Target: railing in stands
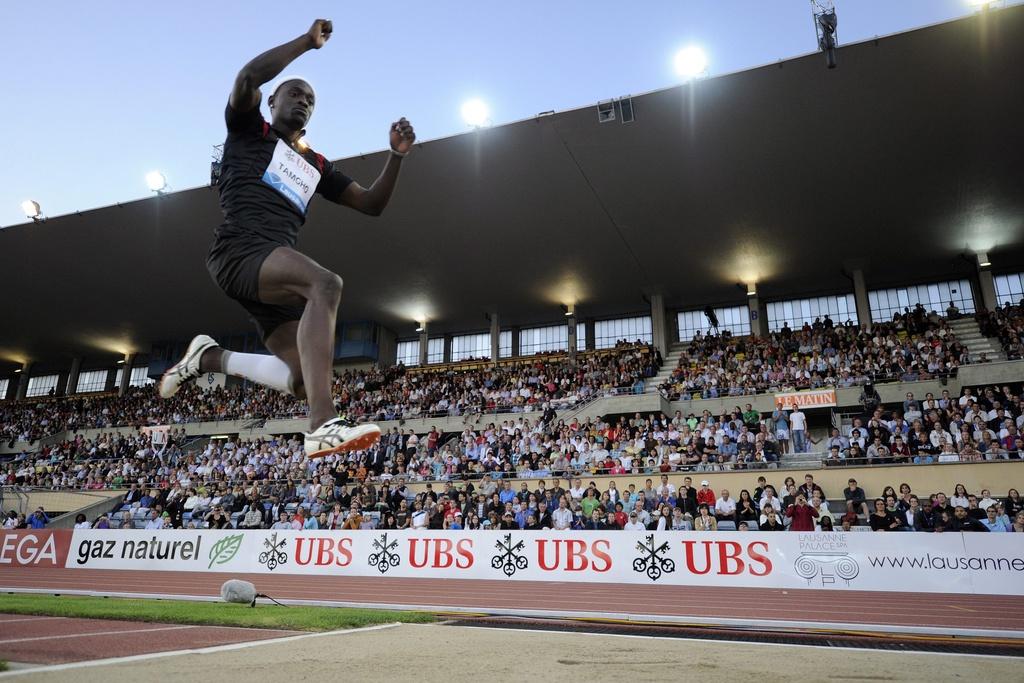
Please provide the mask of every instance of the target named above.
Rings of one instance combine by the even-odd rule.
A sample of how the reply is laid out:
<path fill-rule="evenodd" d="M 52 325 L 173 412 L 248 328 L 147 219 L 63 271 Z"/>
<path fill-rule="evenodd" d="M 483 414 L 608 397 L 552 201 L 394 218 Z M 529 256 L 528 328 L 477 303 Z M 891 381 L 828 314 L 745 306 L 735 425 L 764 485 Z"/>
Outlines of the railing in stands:
<path fill-rule="evenodd" d="M 849 459 L 832 460 L 826 457 L 821 457 L 821 465 L 830 469 L 849 467 L 888 467 L 911 466 L 931 466 L 953 464 L 984 464 L 1000 462 L 1004 463 L 1011 462 L 1024 462 L 1024 453 L 1016 451 L 1008 451 L 1006 458 L 997 458 L 978 460 L 963 460 L 958 456 L 957 460 L 941 461 L 936 461 L 937 455 L 930 455 L 933 461 L 916 463 L 911 460 L 910 462 L 896 461 L 892 457 L 871 459 L 864 457 Z"/>

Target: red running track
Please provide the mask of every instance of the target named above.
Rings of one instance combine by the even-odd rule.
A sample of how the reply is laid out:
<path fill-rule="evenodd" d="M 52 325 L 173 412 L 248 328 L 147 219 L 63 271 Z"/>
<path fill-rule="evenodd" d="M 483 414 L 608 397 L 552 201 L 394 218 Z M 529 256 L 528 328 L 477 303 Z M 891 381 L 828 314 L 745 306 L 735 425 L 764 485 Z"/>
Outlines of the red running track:
<path fill-rule="evenodd" d="M 422 607 L 436 609 L 446 607 L 489 611 L 534 610 L 559 615 L 583 612 L 596 616 L 625 614 L 637 619 L 705 620 L 778 621 L 780 628 L 786 622 L 811 622 L 822 625 L 851 624 L 869 631 L 873 627 L 915 627 L 921 629 L 987 630 L 1024 633 L 1024 597 L 987 595 L 887 592 L 662 586 L 654 585 L 470 580 L 244 574 L 234 577 L 219 573 L 139 571 L 0 567 L 0 589 L 45 589 L 53 592 L 88 591 L 100 594 L 128 593 L 183 596 L 218 596 L 221 584 L 228 578 L 240 578 L 254 582 L 258 590 L 279 599 Z"/>
<path fill-rule="evenodd" d="M 52 664 L 198 648 L 254 641 L 294 635 L 293 631 L 272 630 L 211 626 L 196 626 L 124 621 L 52 617 L 11 614 L 0 614 L 0 659 L 18 662 L 40 664 Z"/>

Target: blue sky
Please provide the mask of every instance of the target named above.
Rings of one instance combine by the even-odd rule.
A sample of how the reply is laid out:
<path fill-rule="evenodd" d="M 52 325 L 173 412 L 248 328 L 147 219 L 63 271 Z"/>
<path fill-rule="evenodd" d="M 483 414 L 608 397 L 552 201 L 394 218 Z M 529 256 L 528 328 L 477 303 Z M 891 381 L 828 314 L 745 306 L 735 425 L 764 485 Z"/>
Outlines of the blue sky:
<path fill-rule="evenodd" d="M 0 227 L 25 222 L 19 203 L 29 198 L 39 201 L 46 215 L 53 216 L 147 196 L 144 173 L 158 168 L 175 190 L 207 183 L 212 146 L 224 140 L 223 109 L 234 74 L 253 55 L 305 32 L 316 17 L 333 19 L 335 34 L 323 50 L 306 53 L 285 72 L 306 76 L 316 87 L 318 101 L 307 139 L 331 159 L 384 148 L 389 123 L 403 114 L 415 124 L 420 140 L 466 131 L 459 112 L 462 101 L 477 96 L 489 103 L 495 125 L 551 110 L 563 110 L 674 85 L 672 57 L 679 48 L 696 42 L 708 53 L 710 77 L 816 50 L 809 2 L 805 0 L 581 0 L 326 2 L 132 2 L 51 0 L 0 3 L 0 40 L 6 56 L 0 65 L 4 94 L 5 163 L 0 166 Z M 836 0 L 841 45 L 947 20 L 975 11 L 967 0 Z"/>

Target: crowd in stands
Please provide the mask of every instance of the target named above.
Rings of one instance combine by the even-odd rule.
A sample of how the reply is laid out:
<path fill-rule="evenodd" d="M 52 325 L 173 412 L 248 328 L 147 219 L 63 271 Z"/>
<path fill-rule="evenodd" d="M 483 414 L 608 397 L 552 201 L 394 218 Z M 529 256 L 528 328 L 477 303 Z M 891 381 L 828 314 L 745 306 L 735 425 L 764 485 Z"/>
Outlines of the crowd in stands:
<path fill-rule="evenodd" d="M 865 387 L 865 403 L 869 410 L 868 416 L 854 418 L 846 434 L 834 427 L 823 445 L 825 465 L 904 464 L 928 464 L 938 462 L 970 462 L 1024 458 L 1024 437 L 1020 434 L 1024 424 L 1024 408 L 1020 391 L 1013 391 L 1010 385 L 983 387 L 977 395 L 970 387 L 964 387 L 961 397 L 952 397 L 947 389 L 937 398 L 929 391 L 921 400 L 908 391 L 902 404 L 890 409 L 869 397 L 870 387 Z"/>
<path fill-rule="evenodd" d="M 975 318 L 983 335 L 998 339 L 1008 360 L 1019 360 L 1024 357 L 1024 299 L 1016 305 L 1007 303 L 991 312 L 983 311 L 976 314 Z"/>
<path fill-rule="evenodd" d="M 856 530 L 934 532 L 951 531 L 1024 533 L 1024 501 L 1014 487 L 997 499 L 987 488 L 972 494 L 960 483 L 947 492 L 917 495 L 907 483 L 885 487 L 875 499 L 869 499 L 853 477 L 841 494 L 830 498 L 809 473 L 800 485 L 789 475 L 779 488 L 760 475 L 752 489 L 742 488 L 735 497 L 727 489 L 714 490 L 706 478 L 695 484 L 689 475 L 674 483 L 667 474 L 647 478 L 642 488 L 632 483 L 620 490 L 614 480 L 584 486 L 582 477 L 569 477 L 518 483 L 486 476 L 478 481 L 450 482 L 413 494 L 403 482 L 378 484 L 348 480 L 344 471 L 334 469 L 314 477 L 284 482 L 249 482 L 174 480 L 149 490 L 133 484 L 124 504 L 90 522 L 83 514 L 76 519 L 76 528 L 139 528 L 342 529 L 562 530 L 809 531 Z M 28 519 L 12 511 L 6 516 L 4 528 L 41 528 L 48 520 L 41 508 Z"/>
<path fill-rule="evenodd" d="M 23 453 L 0 465 L 0 483 L 15 486 L 89 490 L 120 489 L 133 482 L 145 486 L 215 482 L 229 485 L 314 480 L 329 473 L 333 480 L 381 483 L 515 478 L 530 479 L 601 474 L 617 475 L 774 469 L 791 450 L 802 451 L 808 442 L 824 454 L 824 465 L 927 464 L 938 462 L 1020 459 L 1024 450 L 1024 409 L 1020 394 L 1008 387 L 984 387 L 977 396 L 969 386 L 958 399 L 944 390 L 938 399 L 929 393 L 920 401 L 909 391 L 902 405 L 881 406 L 864 395 L 868 413 L 854 419 L 845 433 L 835 428 L 827 438 L 812 438 L 801 410 L 778 410 L 763 415 L 748 404 L 721 415 L 654 414 L 591 420 L 559 420 L 551 406 L 537 417 L 521 416 L 498 423 L 467 424 L 461 432 L 445 435 L 435 428 L 424 434 L 393 428 L 370 450 L 316 460 L 306 459 L 301 440 L 280 437 L 190 442 L 181 428 L 171 431 L 164 442 L 154 446 L 150 432 L 107 433 L 90 440 L 79 434 L 72 439 L 42 447 L 37 453 Z"/>
<path fill-rule="evenodd" d="M 346 480 L 388 481 L 401 479 L 407 482 L 511 477 L 534 478 L 572 474 L 610 474 L 659 473 L 685 470 L 703 472 L 776 467 L 781 454 L 778 435 L 748 403 L 746 412 L 737 407 L 731 414 L 716 416 L 649 415 L 606 421 L 557 420 L 551 407 L 535 419 L 520 417 L 481 426 L 467 425 L 461 433 L 445 436 L 435 428 L 423 435 L 392 428 L 373 449 L 315 460 L 306 459 L 301 440 L 271 437 L 246 440 L 210 441 L 201 449 L 191 448 L 183 429 L 171 430 L 164 444 L 154 445 L 151 434 L 143 432 L 127 435 L 109 433 L 90 440 L 79 434 L 73 439 L 42 447 L 37 453 L 23 453 L 1 466 L 2 484 L 51 488 L 118 489 L 132 482 L 159 484 L 187 477 L 238 483 L 320 477 L 327 469 L 344 472 Z"/>
<path fill-rule="evenodd" d="M 662 359 L 650 344 L 621 343 L 610 349 L 579 354 L 574 364 L 564 356 L 543 355 L 535 359 L 503 364 L 496 368 L 407 370 L 402 364 L 387 369 L 349 370 L 335 377 L 333 389 L 339 409 L 351 419 L 376 421 L 484 413 L 541 411 L 547 406 L 562 409 L 594 396 L 643 388 L 643 380 L 655 375 Z M 130 388 L 124 396 L 73 396 L 0 403 L 0 441 L 33 441 L 61 431 L 128 426 L 178 425 L 190 422 L 301 417 L 307 414 L 306 402 L 254 384 L 205 390 L 194 384 L 182 388 L 170 401 L 161 399 L 152 386 Z"/>
<path fill-rule="evenodd" d="M 735 337 L 727 331 L 717 334 L 697 334 L 681 356 L 678 367 L 659 390 L 671 400 L 710 398 L 827 387 L 850 387 L 868 382 L 889 380 L 914 381 L 954 375 L 960 366 L 969 362 L 968 349 L 959 342 L 946 321 L 934 312 L 928 314 L 919 303 L 915 308 L 895 315 L 891 322 L 874 324 L 870 333 L 849 322 L 838 326 L 827 316 L 805 324 L 798 330 L 791 330 L 788 325 L 766 337 Z"/>

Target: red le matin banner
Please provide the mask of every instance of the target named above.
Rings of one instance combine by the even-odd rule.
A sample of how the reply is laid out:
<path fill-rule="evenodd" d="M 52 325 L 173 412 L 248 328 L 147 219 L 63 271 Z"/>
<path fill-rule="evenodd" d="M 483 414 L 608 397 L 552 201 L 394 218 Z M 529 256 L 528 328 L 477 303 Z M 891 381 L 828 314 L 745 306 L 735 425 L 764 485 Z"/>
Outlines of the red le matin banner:
<path fill-rule="evenodd" d="M 783 409 L 791 409 L 796 406 L 803 408 L 822 407 L 833 407 L 837 406 L 836 392 L 833 388 L 807 391 L 774 394 L 776 408 Z"/>

